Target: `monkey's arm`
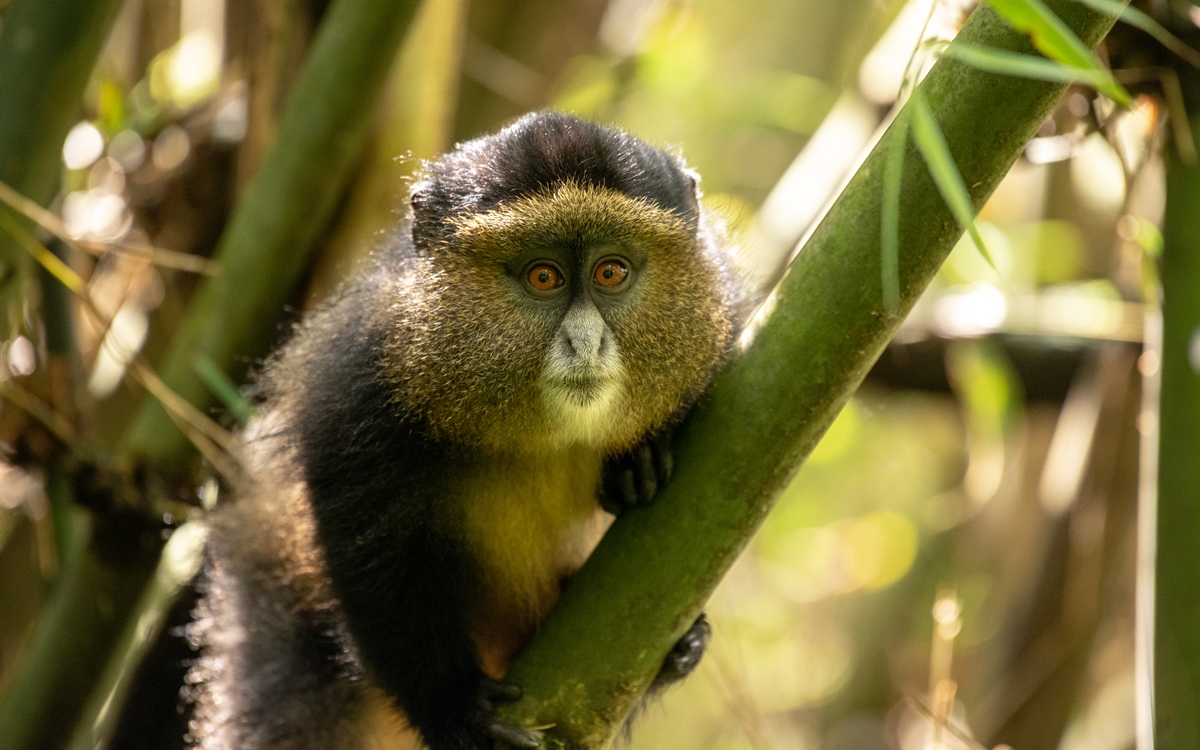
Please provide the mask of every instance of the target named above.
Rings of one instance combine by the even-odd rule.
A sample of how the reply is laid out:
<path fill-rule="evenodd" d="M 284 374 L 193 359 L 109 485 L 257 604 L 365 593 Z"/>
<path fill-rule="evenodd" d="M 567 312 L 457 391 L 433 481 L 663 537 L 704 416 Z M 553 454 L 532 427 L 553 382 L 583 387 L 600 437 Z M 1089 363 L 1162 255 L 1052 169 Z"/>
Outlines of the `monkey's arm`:
<path fill-rule="evenodd" d="M 352 340 L 312 389 L 296 417 L 306 484 L 329 574 L 353 639 L 374 681 L 391 697 L 433 750 L 484 750 L 496 737 L 519 746 L 537 746 L 530 734 L 495 724 L 491 710 L 493 702 L 514 697 L 484 678 L 469 631 L 468 613 L 478 583 L 449 509 L 458 457 L 437 446 L 418 422 L 399 414 L 373 371 L 371 352 L 356 351 Z"/>
<path fill-rule="evenodd" d="M 380 524 L 379 531 L 361 527 L 342 526 L 327 543 L 328 564 L 346 616 L 360 652 L 373 671 L 372 679 L 394 700 L 433 750 L 490 748 L 493 739 L 501 739 L 518 746 L 537 747 L 530 735 L 496 723 L 492 714 L 493 702 L 519 698 L 519 692 L 488 680 L 480 669 L 468 629 L 467 608 L 472 582 L 457 542 L 434 532 L 431 524 L 420 523 L 397 535 L 389 524 Z"/>

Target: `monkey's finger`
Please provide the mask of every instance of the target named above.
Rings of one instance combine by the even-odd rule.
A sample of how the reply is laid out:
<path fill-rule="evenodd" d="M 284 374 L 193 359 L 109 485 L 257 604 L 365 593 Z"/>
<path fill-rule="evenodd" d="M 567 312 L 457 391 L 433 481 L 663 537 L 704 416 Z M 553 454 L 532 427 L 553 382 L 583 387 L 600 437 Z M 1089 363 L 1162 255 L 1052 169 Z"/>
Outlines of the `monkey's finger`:
<path fill-rule="evenodd" d="M 484 699 L 490 703 L 510 703 L 518 701 L 524 693 L 520 686 L 484 677 L 480 682 L 480 690 Z"/>
<path fill-rule="evenodd" d="M 689 629 L 679 640 L 665 658 L 659 673 L 654 680 L 655 685 L 661 687 L 674 683 L 688 676 L 700 662 L 706 650 L 712 631 L 705 614 L 701 613 Z"/>
<path fill-rule="evenodd" d="M 672 443 L 673 431 L 667 430 L 655 436 L 652 441 L 652 445 L 655 462 L 656 475 L 660 486 L 666 484 L 670 479 L 673 473 L 673 448 Z"/>
<path fill-rule="evenodd" d="M 624 508 L 616 487 L 616 482 L 610 481 L 606 481 L 601 493 L 600 494 L 600 505 L 603 510 L 615 516 L 620 515 Z"/>
<path fill-rule="evenodd" d="M 642 444 L 635 449 L 635 473 L 637 477 L 636 495 L 638 504 L 645 505 L 652 501 L 658 489 L 654 456 L 654 451 L 649 444 Z"/>
<path fill-rule="evenodd" d="M 635 473 L 633 469 L 626 469 L 619 472 L 615 478 L 615 486 L 617 499 L 622 509 L 634 507 L 638 504 L 638 496 L 637 487 L 635 479 Z"/>
<path fill-rule="evenodd" d="M 541 733 L 507 725 L 497 722 L 493 722 L 487 725 L 488 734 L 493 738 L 514 747 L 535 750 L 541 746 Z"/>

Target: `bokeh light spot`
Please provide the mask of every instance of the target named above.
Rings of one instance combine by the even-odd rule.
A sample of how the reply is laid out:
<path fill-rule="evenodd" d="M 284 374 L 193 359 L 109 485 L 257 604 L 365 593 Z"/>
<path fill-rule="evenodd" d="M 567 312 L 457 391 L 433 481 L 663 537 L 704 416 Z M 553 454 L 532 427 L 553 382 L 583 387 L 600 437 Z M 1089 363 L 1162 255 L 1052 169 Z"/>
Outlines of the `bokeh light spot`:
<path fill-rule="evenodd" d="M 96 161 L 104 152 L 104 139 L 99 130 L 89 122 L 80 122 L 70 130 L 64 142 L 62 153 L 64 163 L 68 169 L 76 170 L 86 168 Z"/>
<path fill-rule="evenodd" d="M 868 514 L 847 524 L 844 529 L 843 538 L 846 544 L 846 565 L 848 574 L 863 588 L 872 589 L 883 588 L 896 582 L 908 572 L 916 558 L 918 539 L 916 526 L 905 516 L 891 511 L 876 511 Z"/>

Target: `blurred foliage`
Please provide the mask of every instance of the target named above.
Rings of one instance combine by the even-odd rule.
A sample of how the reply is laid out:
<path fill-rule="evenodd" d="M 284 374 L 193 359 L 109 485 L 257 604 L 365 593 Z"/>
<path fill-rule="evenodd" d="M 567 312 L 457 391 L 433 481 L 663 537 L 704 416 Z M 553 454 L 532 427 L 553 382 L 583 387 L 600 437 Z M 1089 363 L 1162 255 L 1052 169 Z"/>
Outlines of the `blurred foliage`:
<path fill-rule="evenodd" d="M 608 47 L 604 54 L 581 55 L 569 63 L 553 95 L 553 106 L 603 121 L 612 121 L 653 142 L 684 146 L 688 162 L 704 177 L 704 189 L 712 202 L 729 202 L 732 211 L 752 212 L 833 104 L 842 85 L 898 4 L 855 1 L 833 5 L 817 1 L 754 0 L 740 4 L 702 0 L 689 3 L 615 3 L 600 32 Z"/>
<path fill-rule="evenodd" d="M 964 238 L 865 389 L 844 409 L 712 601 L 715 641 L 697 676 L 645 711 L 631 738 L 635 748 L 923 748 L 931 730 L 932 607 L 939 590 L 950 588 L 961 604 L 961 630 L 953 640 L 954 724 L 985 747 L 1019 738 L 1018 750 L 1133 747 L 1134 505 L 1141 374 L 1134 367 L 1146 311 L 1158 305 L 1156 260 L 1163 249 L 1163 143 L 1186 155 L 1177 132 L 1167 129 L 1170 78 L 1134 85 L 1118 69 L 1179 64 L 1143 33 L 1126 28 L 1109 42 L 1108 58 L 1135 100 L 1127 112 L 1085 86 L 1075 85 L 977 220 L 995 268 Z M 53 592 L 89 584 L 56 578 L 68 535 L 40 486 L 85 446 L 114 444 L 143 393 L 128 377 L 131 350 L 157 363 L 178 327 L 198 279 L 172 262 L 210 258 L 230 211 L 270 146 L 284 101 L 327 3 L 265 0 L 243 3 L 127 0 L 82 96 L 82 116 L 63 146 L 52 206 L 73 244 L 51 244 L 87 282 L 93 304 L 107 325 L 93 325 L 75 304 L 71 362 L 54 362 L 48 344 L 59 331 L 39 321 L 38 294 L 26 290 L 14 314 L 23 332 L 0 342 L 0 440 L 11 463 L 0 464 L 0 696 L 21 670 Z M 968 4 L 864 0 L 496 0 L 429 0 L 397 57 L 354 188 L 343 197 L 306 290 L 292 295 L 294 309 L 321 298 L 391 222 L 415 166 L 461 139 L 489 131 L 530 108 L 554 106 L 625 127 L 651 142 L 678 148 L 703 178 L 704 200 L 736 230 L 743 230 L 840 97 L 868 89 L 880 58 L 898 85 L 905 69 L 924 70 L 928 39 L 950 39 Z M 101 519 L 138 517 L 138 534 L 153 537 L 203 513 L 198 495 L 212 501 L 212 485 L 184 490 L 152 488 L 145 503 L 130 508 L 111 487 L 89 511 Z M 84 438 L 65 447 L 31 415 L 38 404 L 68 416 Z M 220 390 L 229 376 L 218 368 L 209 381 Z M 1189 42 L 1177 19 L 1159 18 Z M 1155 364 L 1142 358 L 1141 373 L 1153 377 Z M 954 738 L 947 747 L 979 747 Z"/>

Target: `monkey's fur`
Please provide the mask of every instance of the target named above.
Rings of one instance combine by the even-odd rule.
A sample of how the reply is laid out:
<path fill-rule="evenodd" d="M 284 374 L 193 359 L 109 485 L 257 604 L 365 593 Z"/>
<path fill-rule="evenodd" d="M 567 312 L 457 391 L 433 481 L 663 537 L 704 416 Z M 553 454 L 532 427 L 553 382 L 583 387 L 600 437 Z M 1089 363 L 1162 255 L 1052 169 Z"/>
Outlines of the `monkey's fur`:
<path fill-rule="evenodd" d="M 498 682 L 612 520 L 601 508 L 644 502 L 670 471 L 660 434 L 693 404 L 732 345 L 741 288 L 697 198 L 695 180 L 677 159 L 628 135 L 558 113 L 537 113 L 430 163 L 411 194 L 411 215 L 396 237 L 332 300 L 310 316 L 262 374 L 269 396 L 244 439 L 252 485 L 214 517 L 205 598 L 191 632 L 204 649 L 188 680 L 195 686 L 194 742 L 205 750 L 374 747 L 411 725 L 432 750 L 483 750 L 496 740 L 533 745 L 533 734 L 495 723 L 491 708 L 519 692 Z M 664 682 L 695 666 L 708 631 L 702 618 L 667 661 Z"/>

